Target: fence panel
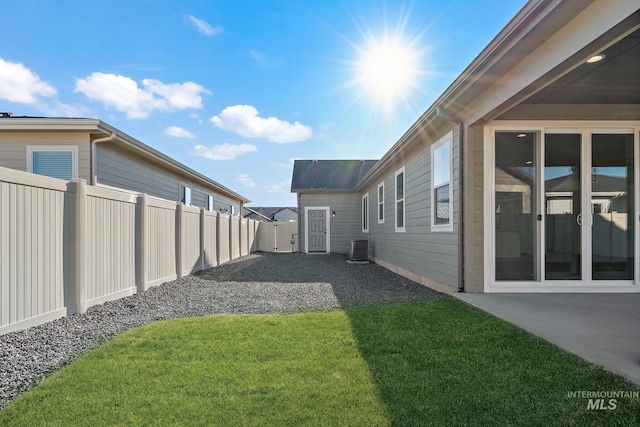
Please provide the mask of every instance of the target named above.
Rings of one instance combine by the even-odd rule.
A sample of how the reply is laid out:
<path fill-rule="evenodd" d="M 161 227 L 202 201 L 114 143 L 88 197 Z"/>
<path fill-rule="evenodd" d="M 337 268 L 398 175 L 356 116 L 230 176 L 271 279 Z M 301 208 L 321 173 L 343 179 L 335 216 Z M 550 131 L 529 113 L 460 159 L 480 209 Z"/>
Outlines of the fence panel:
<path fill-rule="evenodd" d="M 253 251 L 272 252 L 298 252 L 298 239 L 296 235 L 298 228 L 297 221 L 293 221 L 287 222 L 283 221 L 281 222 L 260 222 L 256 234 L 255 240 L 253 246 Z M 294 238 L 294 243 L 291 245 L 291 238 Z"/>
<path fill-rule="evenodd" d="M 222 264 L 229 261 L 231 259 L 230 254 L 230 218 L 228 215 L 220 214 L 218 224 L 219 225 L 218 232 L 218 263 Z"/>
<path fill-rule="evenodd" d="M 111 190 L 87 186 L 87 286 L 87 306 L 99 304 L 106 301 L 133 294 L 136 290 L 136 265 L 135 260 L 136 238 L 136 196 Z"/>
<path fill-rule="evenodd" d="M 200 220 L 201 212 L 199 208 L 182 206 L 182 211 L 180 236 L 181 238 L 181 276 L 185 276 L 201 269 L 201 263 Z"/>
<path fill-rule="evenodd" d="M 240 256 L 245 256 L 249 254 L 248 237 L 248 220 L 243 218 L 240 221 Z"/>
<path fill-rule="evenodd" d="M 203 243 L 204 257 L 204 267 L 205 269 L 214 267 L 218 265 L 217 252 L 217 246 L 218 232 L 217 228 L 218 212 L 204 211 L 204 219 L 203 223 L 204 229 L 204 239 Z"/>
<path fill-rule="evenodd" d="M 58 318 L 67 314 L 65 303 L 64 275 L 70 273 L 67 257 L 72 255 L 65 245 L 65 219 L 68 207 L 73 208 L 66 195 L 66 182 L 50 178 L 33 177 L 21 172 L 9 175 L 6 169 L 0 172 L 0 333 L 5 333 Z M 74 237 L 70 231 L 69 238 Z"/>
<path fill-rule="evenodd" d="M 176 203 L 150 197 L 149 196 L 146 217 L 146 240 L 145 244 L 146 250 L 144 266 L 146 270 L 147 284 L 146 282 L 145 287 L 157 285 L 177 278 L 176 242 L 177 218 Z"/>
<path fill-rule="evenodd" d="M 230 237 L 231 239 L 231 259 L 236 259 L 240 257 L 240 222 L 239 217 L 236 216 L 231 218 L 231 223 L 230 225 L 231 229 L 231 233 Z"/>

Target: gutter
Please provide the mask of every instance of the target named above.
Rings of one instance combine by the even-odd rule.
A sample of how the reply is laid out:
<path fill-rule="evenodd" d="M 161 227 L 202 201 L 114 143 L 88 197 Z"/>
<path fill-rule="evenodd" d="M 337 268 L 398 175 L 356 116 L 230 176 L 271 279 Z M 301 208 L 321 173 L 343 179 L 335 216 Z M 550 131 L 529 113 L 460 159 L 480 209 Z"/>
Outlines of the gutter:
<path fill-rule="evenodd" d="M 96 154 L 96 144 L 105 142 L 109 142 L 115 140 L 117 136 L 116 132 L 112 132 L 110 136 L 95 139 L 91 141 L 91 174 L 92 178 L 91 181 L 91 185 L 97 185 L 97 172 L 96 167 L 97 169 Z"/>
<path fill-rule="evenodd" d="M 459 220 L 458 243 L 458 292 L 465 292 L 464 269 L 464 152 L 464 144 L 465 138 L 464 125 L 461 119 L 448 113 L 439 105 L 436 110 L 437 115 L 447 120 L 457 124 L 459 131 L 459 145 L 458 149 L 459 161 L 459 176 L 458 180 L 459 184 Z"/>

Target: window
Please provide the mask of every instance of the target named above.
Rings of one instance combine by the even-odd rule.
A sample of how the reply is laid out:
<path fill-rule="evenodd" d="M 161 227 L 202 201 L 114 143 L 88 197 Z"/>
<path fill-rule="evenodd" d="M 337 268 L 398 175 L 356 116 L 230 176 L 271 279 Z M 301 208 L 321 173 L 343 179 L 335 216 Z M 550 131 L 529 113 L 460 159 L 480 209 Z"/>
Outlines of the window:
<path fill-rule="evenodd" d="M 434 144 L 431 149 L 432 190 L 431 199 L 431 205 L 432 231 L 453 231 L 452 216 L 452 187 L 451 183 L 452 169 L 452 134 L 450 133 Z"/>
<path fill-rule="evenodd" d="M 403 167 L 395 173 L 395 232 L 404 232 L 405 230 L 405 168 Z"/>
<path fill-rule="evenodd" d="M 78 166 L 77 162 L 78 154 L 78 146 L 27 146 L 27 171 L 32 173 L 51 177 L 66 180 L 70 180 L 74 178 L 78 178 Z"/>
<path fill-rule="evenodd" d="M 362 232 L 368 232 L 369 230 L 369 221 L 368 202 L 368 198 L 369 196 L 367 192 L 362 198 Z"/>
<path fill-rule="evenodd" d="M 378 213 L 377 211 L 378 219 L 378 224 L 380 224 L 384 223 L 384 182 L 378 185 Z"/>
<path fill-rule="evenodd" d="M 214 210 L 213 203 L 213 196 L 211 195 L 207 195 L 206 208 L 208 211 L 212 211 Z"/>
<path fill-rule="evenodd" d="M 191 206 L 191 188 L 186 186 L 181 186 L 181 202 L 187 206 Z"/>

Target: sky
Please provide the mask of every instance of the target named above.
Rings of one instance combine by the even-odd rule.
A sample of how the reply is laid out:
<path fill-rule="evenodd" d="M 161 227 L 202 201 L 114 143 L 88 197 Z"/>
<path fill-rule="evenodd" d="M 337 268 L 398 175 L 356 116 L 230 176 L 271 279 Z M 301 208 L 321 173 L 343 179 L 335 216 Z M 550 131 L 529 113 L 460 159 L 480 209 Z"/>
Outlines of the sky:
<path fill-rule="evenodd" d="M 294 159 L 380 159 L 527 2 L 523 0 L 388 0 L 300 0 L 201 0 L 80 0 L 23 0 L 0 4 L 0 109 L 18 116 L 77 117 L 97 118 L 252 200 L 250 206 L 296 206 L 296 196 L 289 191 Z"/>

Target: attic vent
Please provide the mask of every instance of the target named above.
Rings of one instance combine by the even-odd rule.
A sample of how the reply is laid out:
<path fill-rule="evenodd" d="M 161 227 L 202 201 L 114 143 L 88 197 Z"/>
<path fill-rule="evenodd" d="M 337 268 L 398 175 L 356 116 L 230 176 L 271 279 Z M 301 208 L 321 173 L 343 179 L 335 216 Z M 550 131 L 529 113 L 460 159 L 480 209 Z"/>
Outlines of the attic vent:
<path fill-rule="evenodd" d="M 364 164 L 363 165 L 365 164 L 365 160 L 360 160 L 360 164 Z"/>
<path fill-rule="evenodd" d="M 0 117 L 4 118 L 8 118 L 12 116 L 14 114 L 11 112 L 0 112 Z"/>
<path fill-rule="evenodd" d="M 318 160 L 312 160 L 312 164 L 318 164 Z"/>

